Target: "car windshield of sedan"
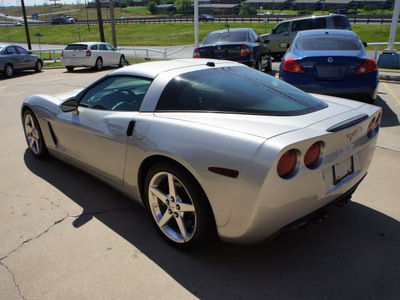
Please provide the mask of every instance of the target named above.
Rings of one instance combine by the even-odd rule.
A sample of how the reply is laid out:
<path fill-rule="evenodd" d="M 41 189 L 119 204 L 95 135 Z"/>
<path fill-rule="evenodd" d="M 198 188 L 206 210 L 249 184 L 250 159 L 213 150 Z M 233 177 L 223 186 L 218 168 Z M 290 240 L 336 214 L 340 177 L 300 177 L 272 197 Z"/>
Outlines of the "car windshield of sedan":
<path fill-rule="evenodd" d="M 229 31 L 225 32 L 217 32 L 211 33 L 207 36 L 203 42 L 203 45 L 207 44 L 226 43 L 242 42 L 247 40 L 248 32 L 246 31 Z"/>
<path fill-rule="evenodd" d="M 313 112 L 327 107 L 326 104 L 306 93 L 286 83 L 259 71 L 246 67 L 239 66 L 237 67 L 209 68 L 211 69 L 185 73 L 174 78 L 168 83 L 161 96 L 156 108 L 157 112 L 166 111 L 170 112 L 193 111 L 254 114 L 265 115 L 294 116 Z"/>
<path fill-rule="evenodd" d="M 334 51 L 362 50 L 362 46 L 358 38 L 349 36 L 337 35 L 324 35 L 322 36 L 313 36 L 303 37 L 298 39 L 295 44 L 296 49 L 303 51 L 307 51 L 308 50 L 313 51 L 317 50 Z"/>

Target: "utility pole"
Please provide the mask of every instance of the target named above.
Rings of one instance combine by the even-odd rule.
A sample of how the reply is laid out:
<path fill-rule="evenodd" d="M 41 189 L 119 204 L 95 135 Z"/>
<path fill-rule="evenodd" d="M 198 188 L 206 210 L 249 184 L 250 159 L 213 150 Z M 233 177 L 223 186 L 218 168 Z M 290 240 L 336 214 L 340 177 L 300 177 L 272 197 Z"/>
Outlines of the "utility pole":
<path fill-rule="evenodd" d="M 115 24 L 114 7 L 114 0 L 109 0 L 110 6 L 110 16 L 111 20 L 112 36 L 113 47 L 116 48 L 117 46 L 116 32 L 115 28 Z"/>
<path fill-rule="evenodd" d="M 195 34 L 195 47 L 198 47 L 199 45 L 199 11 L 198 0 L 194 0 L 194 16 Z"/>
<path fill-rule="evenodd" d="M 101 11 L 100 0 L 96 0 L 97 11 L 98 19 L 99 30 L 100 34 L 100 38 L 101 42 L 105 42 L 105 38 L 104 34 L 103 23 Z"/>
<path fill-rule="evenodd" d="M 28 47 L 29 50 L 32 50 L 30 38 L 29 33 L 28 23 L 27 20 L 25 7 L 24 0 L 21 0 L 22 11 L 23 13 L 24 23 L 26 35 Z"/>

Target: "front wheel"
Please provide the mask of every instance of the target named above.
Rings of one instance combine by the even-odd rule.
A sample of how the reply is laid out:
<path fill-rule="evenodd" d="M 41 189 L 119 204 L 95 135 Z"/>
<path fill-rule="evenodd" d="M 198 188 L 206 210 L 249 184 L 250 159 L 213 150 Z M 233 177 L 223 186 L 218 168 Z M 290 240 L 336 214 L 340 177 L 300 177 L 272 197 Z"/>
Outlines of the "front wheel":
<path fill-rule="evenodd" d="M 23 115 L 23 121 L 25 137 L 30 151 L 37 158 L 44 158 L 47 154 L 47 149 L 43 137 L 38 121 L 33 112 L 28 108 Z"/>
<path fill-rule="evenodd" d="M 97 58 L 95 65 L 94 69 L 95 68 L 98 72 L 99 71 L 102 69 L 103 65 L 102 59 L 101 58 Z"/>
<path fill-rule="evenodd" d="M 35 72 L 41 72 L 42 70 L 43 64 L 41 60 L 38 60 L 36 63 L 35 68 Z"/>
<path fill-rule="evenodd" d="M 160 163 L 151 167 L 147 174 L 145 182 L 145 203 L 150 214 L 151 218 L 157 229 L 164 239 L 175 247 L 181 250 L 187 250 L 196 248 L 202 245 L 208 236 L 212 236 L 213 220 L 210 208 L 206 197 L 199 185 L 186 170 L 176 165 L 165 163 Z"/>
<path fill-rule="evenodd" d="M 125 64 L 125 58 L 126 57 L 122 56 L 121 55 L 120 60 L 118 67 L 120 68 L 124 66 Z"/>

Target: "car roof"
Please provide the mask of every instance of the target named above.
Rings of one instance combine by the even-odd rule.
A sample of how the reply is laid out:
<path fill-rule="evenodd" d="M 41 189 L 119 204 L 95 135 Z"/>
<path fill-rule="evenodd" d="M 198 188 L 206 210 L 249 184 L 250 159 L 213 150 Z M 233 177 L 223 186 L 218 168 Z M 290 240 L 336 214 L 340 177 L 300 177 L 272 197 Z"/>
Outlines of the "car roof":
<path fill-rule="evenodd" d="M 70 45 L 80 44 L 81 45 L 87 45 L 102 44 L 107 44 L 109 43 L 99 42 L 78 42 L 69 44 Z"/>
<path fill-rule="evenodd" d="M 227 29 L 219 30 L 211 32 L 210 34 L 217 33 L 222 33 L 233 32 L 248 31 L 252 30 L 252 28 L 235 28 L 233 29 L 229 29 L 229 30 Z"/>
<path fill-rule="evenodd" d="M 315 30 L 311 30 L 299 31 L 297 36 L 296 38 L 308 36 L 331 35 L 337 35 L 354 37 L 358 37 L 354 32 L 349 30 L 333 29 L 313 29 Z"/>
<path fill-rule="evenodd" d="M 324 18 L 332 18 L 334 16 L 342 16 L 346 18 L 347 18 L 346 16 L 339 14 L 331 14 L 329 15 L 316 15 L 300 17 L 297 17 L 280 22 L 281 23 L 290 21 L 294 21 L 306 19 Z"/>
<path fill-rule="evenodd" d="M 177 60 L 160 61 L 148 62 L 136 64 L 122 68 L 109 74 L 113 76 L 118 75 L 129 75 L 140 76 L 153 79 L 161 73 L 181 69 L 188 69 L 195 67 L 198 69 L 206 69 L 212 67 L 220 67 L 239 66 L 243 65 L 232 61 L 219 60 L 207 59 L 175 59 Z"/>

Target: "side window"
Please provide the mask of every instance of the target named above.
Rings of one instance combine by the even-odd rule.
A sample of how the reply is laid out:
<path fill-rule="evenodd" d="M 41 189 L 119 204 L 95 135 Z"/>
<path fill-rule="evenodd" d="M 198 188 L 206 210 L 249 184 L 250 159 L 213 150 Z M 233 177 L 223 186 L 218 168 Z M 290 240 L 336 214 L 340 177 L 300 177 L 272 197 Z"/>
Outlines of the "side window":
<path fill-rule="evenodd" d="M 310 29 L 320 29 L 327 28 L 326 18 L 318 18 L 314 19 L 310 19 L 310 25 L 311 23 Z"/>
<path fill-rule="evenodd" d="M 99 46 L 99 50 L 105 50 L 106 52 L 107 49 L 105 45 L 106 44 L 100 44 Z"/>
<path fill-rule="evenodd" d="M 28 51 L 21 47 L 15 47 L 20 54 L 24 54 L 28 55 L 29 54 Z"/>
<path fill-rule="evenodd" d="M 98 45 L 96 44 L 97 45 L 92 45 L 91 48 L 91 50 L 98 50 Z"/>
<path fill-rule="evenodd" d="M 114 51 L 114 48 L 107 44 L 105 45 L 107 50 L 110 51 Z"/>
<path fill-rule="evenodd" d="M 279 25 L 276 28 L 275 33 L 278 34 L 288 32 L 289 27 L 289 23 L 283 23 Z"/>
<path fill-rule="evenodd" d="M 351 26 L 349 21 L 347 17 L 345 16 L 333 16 L 333 17 L 335 28 L 344 29 L 351 29 Z"/>
<path fill-rule="evenodd" d="M 12 47 L 8 47 L 5 52 L 7 54 L 18 54 L 18 53 L 14 46 L 10 46 Z"/>
<path fill-rule="evenodd" d="M 305 19 L 307 20 L 303 20 L 295 21 L 292 23 L 292 31 L 301 31 L 310 29 L 309 22 L 309 20 Z"/>
<path fill-rule="evenodd" d="M 85 107 L 96 109 L 114 111 L 138 111 L 149 86 L 153 82 L 149 79 L 137 77 L 125 76 L 113 76 L 106 79 L 90 89 L 81 99 L 79 105 Z"/>
<path fill-rule="evenodd" d="M 257 42 L 259 36 L 258 35 L 256 32 L 252 30 L 251 33 L 252 40 L 255 42 Z"/>

